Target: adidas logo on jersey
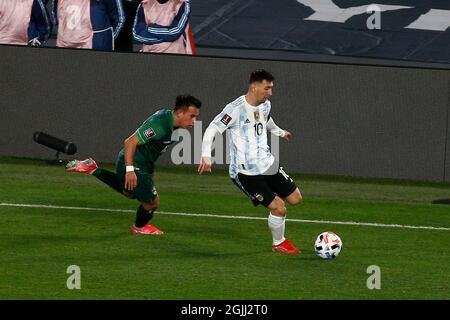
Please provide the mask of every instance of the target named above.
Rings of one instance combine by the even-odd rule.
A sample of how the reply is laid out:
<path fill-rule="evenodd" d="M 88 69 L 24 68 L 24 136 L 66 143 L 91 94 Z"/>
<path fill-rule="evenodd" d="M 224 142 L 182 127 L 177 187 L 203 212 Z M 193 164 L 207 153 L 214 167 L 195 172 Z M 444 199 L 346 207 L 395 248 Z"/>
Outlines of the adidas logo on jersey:
<path fill-rule="evenodd" d="M 245 124 L 250 123 L 250 120 L 248 118 L 245 120 Z"/>

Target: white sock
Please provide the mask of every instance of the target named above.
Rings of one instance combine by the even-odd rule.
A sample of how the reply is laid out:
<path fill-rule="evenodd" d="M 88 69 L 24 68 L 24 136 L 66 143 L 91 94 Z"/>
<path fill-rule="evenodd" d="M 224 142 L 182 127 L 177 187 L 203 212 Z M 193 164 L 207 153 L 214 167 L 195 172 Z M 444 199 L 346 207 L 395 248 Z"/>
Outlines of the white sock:
<path fill-rule="evenodd" d="M 285 217 L 276 216 L 274 215 L 270 212 L 268 219 L 268 225 L 272 233 L 273 241 L 273 245 L 278 245 L 284 241 L 285 239 L 284 235 L 285 229 Z"/>

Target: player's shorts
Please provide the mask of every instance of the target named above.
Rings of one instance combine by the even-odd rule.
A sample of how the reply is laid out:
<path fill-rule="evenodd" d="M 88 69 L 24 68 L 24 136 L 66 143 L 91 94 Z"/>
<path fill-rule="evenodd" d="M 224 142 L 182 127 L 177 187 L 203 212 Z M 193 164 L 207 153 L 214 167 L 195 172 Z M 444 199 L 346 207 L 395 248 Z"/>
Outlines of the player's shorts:
<path fill-rule="evenodd" d="M 233 179 L 231 179 L 237 186 L 241 190 L 248 196 L 255 206 L 261 204 L 266 207 L 270 204 L 277 195 L 282 198 L 287 197 L 295 191 L 297 187 L 293 180 L 285 173 L 282 167 L 279 167 L 277 173 L 273 175 L 261 175 L 251 176 L 240 173 Z"/>
<path fill-rule="evenodd" d="M 150 203 L 158 196 L 157 192 L 153 181 L 150 173 L 144 169 L 136 167 L 140 170 L 135 170 L 137 178 L 137 185 L 132 191 L 126 190 L 126 192 L 131 194 L 133 198 L 134 198 L 141 202 Z M 124 158 L 120 153 L 116 161 L 116 173 L 122 186 L 125 187 L 125 182 L 126 168 Z"/>

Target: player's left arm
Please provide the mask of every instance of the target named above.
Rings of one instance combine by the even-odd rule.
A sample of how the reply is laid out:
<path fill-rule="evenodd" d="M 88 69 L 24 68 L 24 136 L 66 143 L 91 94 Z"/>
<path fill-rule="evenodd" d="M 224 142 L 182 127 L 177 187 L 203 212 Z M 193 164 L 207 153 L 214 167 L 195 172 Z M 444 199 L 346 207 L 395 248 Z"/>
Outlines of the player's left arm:
<path fill-rule="evenodd" d="M 35 0 L 33 3 L 28 31 L 29 45 L 32 46 L 39 46 L 45 43 L 48 39 L 50 35 L 51 31 L 51 23 L 43 0 Z"/>
<path fill-rule="evenodd" d="M 147 27 L 144 10 L 141 2 L 137 9 L 135 18 L 132 31 L 133 31 L 133 39 L 138 42 L 143 44 L 150 45 L 161 43 L 163 42 L 163 40 L 155 37 L 147 31 Z"/>
<path fill-rule="evenodd" d="M 184 2 L 181 6 L 177 14 L 171 24 L 166 26 L 160 25 L 155 23 L 147 25 L 147 29 L 148 35 L 152 38 L 160 39 L 166 42 L 172 42 L 176 40 L 184 33 L 189 21 L 190 15 L 190 2 Z"/>
<path fill-rule="evenodd" d="M 49 0 L 50 2 L 50 6 L 49 10 L 50 20 L 53 28 L 57 28 L 56 27 L 58 23 L 57 18 L 57 14 L 58 0 Z"/>
<path fill-rule="evenodd" d="M 123 26 L 125 21 L 125 17 L 122 5 L 122 0 L 106 0 L 108 1 L 104 1 L 106 11 L 111 22 L 113 29 L 113 34 L 115 40 L 122 29 Z"/>
<path fill-rule="evenodd" d="M 273 120 L 273 118 L 269 116 L 269 119 L 266 125 L 268 130 L 273 134 L 276 136 L 280 136 L 281 137 L 287 141 L 289 141 L 292 135 L 289 131 L 281 129 L 281 128 L 277 126 Z"/>

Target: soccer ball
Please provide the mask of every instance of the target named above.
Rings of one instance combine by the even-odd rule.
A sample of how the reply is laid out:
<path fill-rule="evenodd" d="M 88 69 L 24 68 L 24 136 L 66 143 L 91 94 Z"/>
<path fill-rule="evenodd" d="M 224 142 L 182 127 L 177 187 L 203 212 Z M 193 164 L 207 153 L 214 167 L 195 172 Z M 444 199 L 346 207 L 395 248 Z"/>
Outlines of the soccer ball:
<path fill-rule="evenodd" d="M 341 250 L 343 245 L 342 241 L 339 236 L 334 233 L 329 231 L 319 234 L 315 242 L 314 248 L 317 255 L 324 259 L 332 259 L 336 258 L 339 254 Z"/>

